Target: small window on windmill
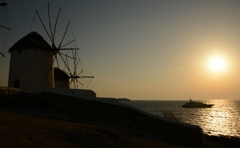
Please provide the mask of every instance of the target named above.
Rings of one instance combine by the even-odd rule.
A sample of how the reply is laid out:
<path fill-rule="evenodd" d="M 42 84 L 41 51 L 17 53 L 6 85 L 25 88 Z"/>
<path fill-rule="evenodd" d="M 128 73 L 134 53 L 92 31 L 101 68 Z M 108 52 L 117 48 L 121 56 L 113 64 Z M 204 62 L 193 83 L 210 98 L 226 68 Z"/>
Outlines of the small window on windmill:
<path fill-rule="evenodd" d="M 14 88 L 19 88 L 20 84 L 19 80 L 17 78 L 14 82 Z"/>

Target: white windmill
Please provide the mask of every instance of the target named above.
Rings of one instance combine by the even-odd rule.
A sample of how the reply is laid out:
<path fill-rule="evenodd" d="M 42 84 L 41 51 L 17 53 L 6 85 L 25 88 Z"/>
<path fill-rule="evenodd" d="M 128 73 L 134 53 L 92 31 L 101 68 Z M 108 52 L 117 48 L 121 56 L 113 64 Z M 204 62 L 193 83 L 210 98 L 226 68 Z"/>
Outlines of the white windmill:
<path fill-rule="evenodd" d="M 78 88 L 78 84 L 83 84 L 77 79 L 86 78 L 93 78 L 93 76 L 82 76 L 82 69 L 78 74 L 78 66 L 80 62 L 80 58 L 78 56 L 78 49 L 76 46 L 76 40 L 73 35 L 70 23 L 62 13 L 61 8 L 57 8 L 56 14 L 52 9 L 55 7 L 47 3 L 47 7 L 43 7 L 35 12 L 34 21 L 36 16 L 39 22 L 37 23 L 36 30 L 43 30 L 46 34 L 42 36 L 36 32 L 32 32 L 20 40 L 11 47 L 9 51 L 11 54 L 10 68 L 9 75 L 9 87 L 17 87 L 25 91 L 33 92 L 37 92 L 43 88 L 48 88 L 60 87 L 62 86 L 61 81 L 67 82 L 69 84 L 69 88 Z M 55 76 L 57 79 L 55 83 L 54 78 L 54 73 L 55 69 L 57 71 L 61 70 L 63 72 L 56 72 Z M 48 37 L 49 43 L 43 39 Z M 66 81 L 66 75 L 69 77 Z M 57 74 L 61 74 L 58 77 Z M 40 26 L 42 29 L 39 29 Z M 66 88 L 66 85 L 63 86 Z M 46 10 L 42 10 L 45 8 Z"/>
<path fill-rule="evenodd" d="M 54 55 L 54 53 L 50 51 L 51 47 L 37 32 L 32 32 L 27 35 L 14 44 L 9 50 L 11 54 L 9 74 L 9 77 L 8 86 L 22 89 L 24 91 L 33 92 L 37 92 L 40 88 L 45 87 L 54 87 L 54 80 L 52 66 L 53 68 L 53 64 L 52 60 Z"/>

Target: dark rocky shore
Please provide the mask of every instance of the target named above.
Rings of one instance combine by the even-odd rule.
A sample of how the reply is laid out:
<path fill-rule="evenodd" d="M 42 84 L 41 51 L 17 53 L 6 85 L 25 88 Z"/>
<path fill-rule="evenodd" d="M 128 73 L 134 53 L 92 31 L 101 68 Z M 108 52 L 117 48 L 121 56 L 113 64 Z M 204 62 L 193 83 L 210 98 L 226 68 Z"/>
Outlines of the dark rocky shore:
<path fill-rule="evenodd" d="M 208 136 L 203 134 L 201 128 L 195 127 L 191 125 L 187 126 L 151 117 L 131 108 L 116 105 L 66 96 L 47 93 L 33 94 L 19 93 L 12 95 L 1 95 L 0 104 L 0 125 L 1 130 L 0 139 L 0 147 L 86 147 L 240 147 L 240 140 L 236 138 Z"/>

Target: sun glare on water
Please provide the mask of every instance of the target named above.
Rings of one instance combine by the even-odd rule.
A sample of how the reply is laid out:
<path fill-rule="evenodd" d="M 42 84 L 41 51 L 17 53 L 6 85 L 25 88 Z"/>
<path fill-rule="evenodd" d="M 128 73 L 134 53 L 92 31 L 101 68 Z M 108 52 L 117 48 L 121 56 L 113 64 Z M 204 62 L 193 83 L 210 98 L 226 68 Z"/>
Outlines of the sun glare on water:
<path fill-rule="evenodd" d="M 227 66 L 227 62 L 225 58 L 219 55 L 215 55 L 211 57 L 210 57 L 208 61 L 208 67 L 211 71 L 219 73 L 220 72 L 221 72 L 225 71 Z"/>

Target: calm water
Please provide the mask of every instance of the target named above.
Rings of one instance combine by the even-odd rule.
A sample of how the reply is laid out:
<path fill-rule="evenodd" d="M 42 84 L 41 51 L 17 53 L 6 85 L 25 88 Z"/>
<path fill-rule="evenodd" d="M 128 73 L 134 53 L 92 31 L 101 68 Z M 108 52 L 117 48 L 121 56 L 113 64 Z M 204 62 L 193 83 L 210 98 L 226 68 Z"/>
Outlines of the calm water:
<path fill-rule="evenodd" d="M 164 111 L 170 111 L 175 114 L 176 117 L 182 119 L 182 122 L 188 123 L 200 126 L 203 130 L 203 132 L 209 135 L 214 135 L 218 136 L 220 135 L 229 136 L 240 137 L 240 101 L 201 101 L 207 103 L 216 104 L 211 108 L 184 108 L 180 107 L 187 101 L 125 101 L 124 103 L 134 106 L 142 110 L 150 113 L 156 115 L 162 116 L 161 112 Z"/>

